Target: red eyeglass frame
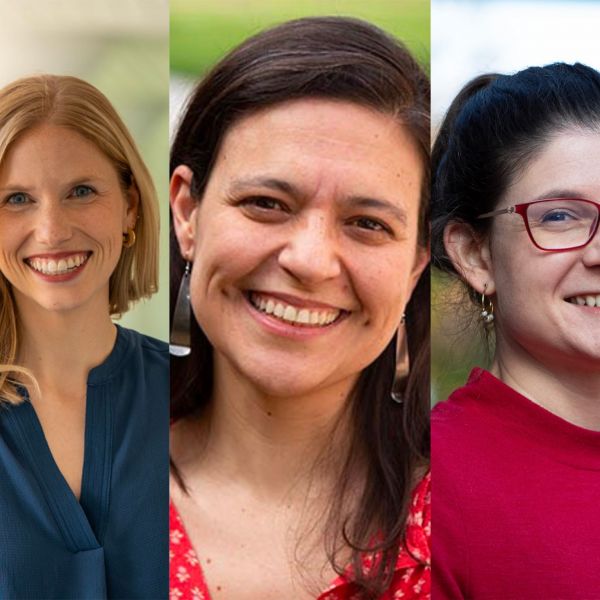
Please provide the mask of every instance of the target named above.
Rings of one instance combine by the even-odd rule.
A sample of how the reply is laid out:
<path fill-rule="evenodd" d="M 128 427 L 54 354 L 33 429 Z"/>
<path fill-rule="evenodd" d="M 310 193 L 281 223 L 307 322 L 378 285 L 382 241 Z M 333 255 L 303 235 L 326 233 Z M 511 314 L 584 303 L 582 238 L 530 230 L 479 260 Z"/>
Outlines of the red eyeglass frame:
<path fill-rule="evenodd" d="M 489 218 L 503 214 L 519 214 L 523 219 L 527 232 L 532 243 L 539 249 L 546 252 L 562 252 L 574 250 L 587 246 L 592 240 L 597 233 L 600 221 L 600 203 L 590 200 L 582 198 L 576 198 L 560 197 L 558 198 L 546 198 L 525 203 L 516 204 L 503 209 L 496 210 L 486 213 L 477 216 L 477 219 Z M 531 231 L 527 215 L 527 207 L 531 205 L 553 201 L 573 201 L 584 202 L 593 205 L 597 211 L 597 217 L 587 241 L 577 246 L 573 246 L 566 248 L 549 249 L 541 246 L 535 241 Z"/>

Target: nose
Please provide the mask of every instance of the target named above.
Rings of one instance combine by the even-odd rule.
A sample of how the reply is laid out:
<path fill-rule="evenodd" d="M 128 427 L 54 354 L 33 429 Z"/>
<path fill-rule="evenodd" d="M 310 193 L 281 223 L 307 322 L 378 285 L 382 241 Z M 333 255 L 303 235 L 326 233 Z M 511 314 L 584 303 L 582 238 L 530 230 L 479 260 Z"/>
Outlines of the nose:
<path fill-rule="evenodd" d="M 67 209 L 58 202 L 53 200 L 41 202 L 36 216 L 35 229 L 35 238 L 39 243 L 49 247 L 56 247 L 71 238 L 72 234 L 72 228 Z"/>
<path fill-rule="evenodd" d="M 342 270 L 338 244 L 334 229 L 323 215 L 313 215 L 296 223 L 293 231 L 278 257 L 279 265 L 299 281 L 306 284 L 314 284 L 339 276 Z"/>

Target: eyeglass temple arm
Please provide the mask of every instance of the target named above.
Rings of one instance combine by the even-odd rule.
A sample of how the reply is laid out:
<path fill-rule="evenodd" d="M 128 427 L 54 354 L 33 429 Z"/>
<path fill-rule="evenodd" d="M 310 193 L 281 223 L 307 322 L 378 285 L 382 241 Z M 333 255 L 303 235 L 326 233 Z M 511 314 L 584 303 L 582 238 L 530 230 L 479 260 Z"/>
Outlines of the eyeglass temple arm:
<path fill-rule="evenodd" d="M 511 206 L 506 208 L 496 210 L 486 213 L 477 216 L 477 219 L 489 218 L 490 217 L 496 216 L 502 214 L 511 214 L 515 212 L 515 206 Z"/>

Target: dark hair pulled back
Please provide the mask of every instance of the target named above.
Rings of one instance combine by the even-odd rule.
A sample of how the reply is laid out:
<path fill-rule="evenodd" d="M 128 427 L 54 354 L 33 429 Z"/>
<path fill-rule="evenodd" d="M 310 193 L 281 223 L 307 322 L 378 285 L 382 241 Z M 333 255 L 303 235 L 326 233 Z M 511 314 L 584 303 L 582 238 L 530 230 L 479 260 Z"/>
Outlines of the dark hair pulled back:
<path fill-rule="evenodd" d="M 466 222 L 483 235 L 490 226 L 490 220 L 477 220 L 478 215 L 493 210 L 509 186 L 554 135 L 568 129 L 577 128 L 587 129 L 600 127 L 600 72 L 582 64 L 557 63 L 541 67 L 531 67 L 511 75 L 486 74 L 475 78 L 465 85 L 451 104 L 439 131 L 432 152 L 432 260 L 436 267 L 451 274 L 457 273 L 446 252 L 443 241 L 444 229 L 449 222 Z"/>
<path fill-rule="evenodd" d="M 296 99 L 319 98 L 353 102 L 391 116 L 409 131 L 421 152 L 424 168 L 419 224 L 419 245 L 428 246 L 429 170 L 429 81 L 423 70 L 399 42 L 372 25 L 352 18 L 316 17 L 288 22 L 252 37 L 230 53 L 201 81 L 187 105 L 172 146 L 170 170 L 184 163 L 193 171 L 192 194 L 201 200 L 221 144 L 228 129 L 241 118 L 274 105 Z M 329 516 L 326 540 L 331 563 L 339 573 L 346 565 L 338 565 L 337 551 L 344 541 L 352 547 L 356 586 L 364 598 L 377 597 L 389 584 L 405 528 L 408 507 L 416 469 L 427 461 L 429 450 L 429 276 L 426 271 L 421 278 L 407 308 L 407 330 L 411 368 L 403 406 L 393 402 L 390 397 L 395 360 L 395 340 L 362 373 L 348 403 L 353 425 L 349 447 Z M 195 321 L 191 324 L 192 352 L 189 358 L 172 360 L 172 419 L 177 420 L 196 414 L 211 401 L 213 381 L 212 347 Z M 367 464 L 365 486 L 354 516 L 340 528 L 338 518 L 353 492 L 352 477 L 366 455 Z M 171 236 L 171 307 L 174 303 L 184 267 L 172 229 Z M 367 573 L 362 564 L 361 551 L 372 548 L 374 533 L 379 533 L 381 560 Z"/>

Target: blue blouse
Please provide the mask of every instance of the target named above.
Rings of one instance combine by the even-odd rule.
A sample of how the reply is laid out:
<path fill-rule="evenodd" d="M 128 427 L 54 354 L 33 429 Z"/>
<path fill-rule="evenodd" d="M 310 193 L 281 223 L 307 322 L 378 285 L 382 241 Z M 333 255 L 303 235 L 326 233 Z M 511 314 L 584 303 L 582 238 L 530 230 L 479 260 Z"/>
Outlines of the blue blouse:
<path fill-rule="evenodd" d="M 87 384 L 84 460 L 80 500 L 75 497 L 55 463 L 32 405 L 28 400 L 15 406 L 4 403 L 0 408 L 0 598 L 105 599 L 168 598 L 168 417 L 169 394 L 168 350 L 165 343 L 119 327 L 115 346 L 105 362 L 90 371 Z"/>

